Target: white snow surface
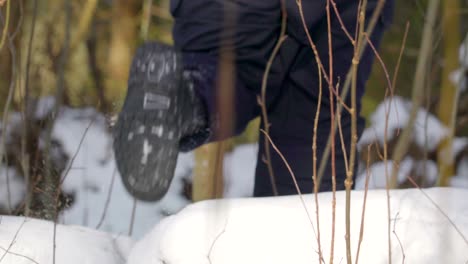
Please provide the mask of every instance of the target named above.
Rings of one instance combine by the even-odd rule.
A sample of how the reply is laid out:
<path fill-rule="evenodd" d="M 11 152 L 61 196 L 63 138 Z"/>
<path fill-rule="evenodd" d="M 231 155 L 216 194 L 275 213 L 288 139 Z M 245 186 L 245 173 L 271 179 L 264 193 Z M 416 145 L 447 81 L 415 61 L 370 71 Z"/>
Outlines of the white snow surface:
<path fill-rule="evenodd" d="M 165 219 L 134 247 L 128 259 L 128 264 L 236 264 L 240 263 L 249 264 L 319 263 L 314 195 L 303 195 L 304 200 L 310 219 L 299 196 L 268 198 L 251 198 L 201 202 L 189 206 L 176 215 Z M 417 189 L 395 190 L 390 193 L 391 214 L 387 216 L 387 196 L 385 190 L 368 192 L 366 207 L 364 235 L 359 254 L 359 263 L 388 263 L 388 219 L 391 218 L 391 250 L 393 263 L 466 263 L 468 259 L 468 243 L 466 239 L 468 235 L 468 190 L 449 188 L 435 188 L 422 191 Z M 332 197 L 331 193 L 320 193 L 319 198 L 319 210 L 321 246 L 325 263 L 329 263 L 332 234 Z M 337 192 L 334 258 L 335 263 L 346 263 L 345 230 L 345 192 Z M 352 259 L 356 258 L 364 194 L 362 191 L 353 191 L 352 196 L 351 227 Z M 437 205 L 447 215 L 450 221 L 438 210 Z"/>
<path fill-rule="evenodd" d="M 10 210 L 15 205 L 20 203 L 23 199 L 26 192 L 26 187 L 23 178 L 17 176 L 15 169 L 2 167 L 0 165 L 0 207 L 5 208 L 3 209 Z"/>
<path fill-rule="evenodd" d="M 385 131 L 387 131 L 387 140 L 393 139 L 398 133 L 402 133 L 403 128 L 406 126 L 410 117 L 411 107 L 411 102 L 399 96 L 395 96 L 386 100 L 380 104 L 370 118 L 371 122 L 370 126 L 364 130 L 359 142 L 358 147 L 362 148 L 365 145 L 377 141 L 382 147 L 385 141 Z M 414 140 L 420 147 L 429 151 L 433 151 L 444 137 L 447 133 L 447 129 L 443 125 L 437 118 L 421 107 L 418 112 L 412 135 Z M 388 114 L 388 124 L 386 121 Z"/>
<path fill-rule="evenodd" d="M 456 186 L 462 188 L 468 188 L 468 157 L 466 157 L 462 159 L 458 166 L 457 170 L 457 174 L 455 177 L 451 178 L 451 186 Z"/>
<path fill-rule="evenodd" d="M 464 149 L 468 146 L 468 137 L 462 138 L 458 137 L 453 140 L 453 144 L 452 149 L 453 150 L 452 155 L 455 157 Z"/>
<path fill-rule="evenodd" d="M 54 96 L 46 96 L 39 98 L 37 102 L 35 114 L 35 118 L 39 119 L 40 120 L 46 118 L 53 110 L 56 104 L 56 100 Z"/>
<path fill-rule="evenodd" d="M 251 145 L 247 145 L 237 146 L 232 153 L 228 153 L 225 157 L 224 166 L 224 171 L 223 171 L 225 180 L 224 191 L 224 198 L 253 197 L 255 168 L 256 168 L 257 160 L 258 144 L 253 144 Z"/>
<path fill-rule="evenodd" d="M 134 242 L 129 238 L 124 236 L 117 236 L 78 226 L 69 226 L 57 225 L 55 242 L 56 246 L 55 255 L 55 263 L 60 264 L 114 264 L 125 263 L 129 252 L 132 247 Z M 0 263 L 5 264 L 25 264 L 38 263 L 42 264 L 53 263 L 54 228 L 54 224 L 51 222 L 21 217 L 0 216 Z"/>
<path fill-rule="evenodd" d="M 460 68 L 455 71 L 449 76 L 451 81 L 454 85 L 459 86 L 459 91 L 463 93 L 464 92 L 466 92 L 467 86 L 466 88 L 467 82 L 466 76 L 468 73 L 468 33 L 467 35 L 459 50 L 459 56 Z"/>
<path fill-rule="evenodd" d="M 467 70 L 463 68 L 459 68 L 450 74 L 449 78 L 451 82 L 455 85 L 459 87 L 459 91 L 461 92 L 465 92 L 466 90 L 466 72 Z"/>

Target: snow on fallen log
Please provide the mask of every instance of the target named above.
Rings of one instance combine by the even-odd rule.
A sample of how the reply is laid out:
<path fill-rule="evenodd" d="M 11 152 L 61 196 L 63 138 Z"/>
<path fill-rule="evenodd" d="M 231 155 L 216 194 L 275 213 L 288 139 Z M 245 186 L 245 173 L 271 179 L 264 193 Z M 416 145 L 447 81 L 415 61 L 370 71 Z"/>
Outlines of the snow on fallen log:
<path fill-rule="evenodd" d="M 132 240 L 124 236 L 117 237 L 112 235 L 82 227 L 72 226 L 57 225 L 56 234 L 55 264 L 112 264 L 125 263 L 128 254 L 133 244 Z M 5 264 L 31 264 L 35 263 L 46 264 L 53 264 L 53 236 L 54 224 L 51 222 L 21 217 L 0 216 L 0 263 Z"/>
<path fill-rule="evenodd" d="M 176 215 L 166 218 L 132 249 L 127 264 L 251 264 L 319 263 L 316 233 L 298 196 L 272 198 L 252 198 L 202 202 L 189 206 Z M 391 191 L 391 218 L 390 228 L 392 263 L 430 263 L 466 263 L 468 259 L 468 190 L 451 188 L 433 188 L 422 191 L 415 189 Z M 368 193 L 365 220 L 364 235 L 360 251 L 359 263 L 388 263 L 388 235 L 387 198 L 385 190 L 375 190 Z M 323 193 L 319 195 L 320 209 L 320 232 L 324 263 L 329 263 L 330 257 L 332 223 L 332 193 Z M 334 263 L 346 263 L 345 230 L 345 192 L 337 192 Z M 354 263 L 358 244 L 364 191 L 353 191 L 352 196 L 351 233 L 352 257 Z M 314 195 L 305 195 L 304 199 L 314 227 L 316 228 Z M 437 206 L 446 214 L 441 213 Z"/>

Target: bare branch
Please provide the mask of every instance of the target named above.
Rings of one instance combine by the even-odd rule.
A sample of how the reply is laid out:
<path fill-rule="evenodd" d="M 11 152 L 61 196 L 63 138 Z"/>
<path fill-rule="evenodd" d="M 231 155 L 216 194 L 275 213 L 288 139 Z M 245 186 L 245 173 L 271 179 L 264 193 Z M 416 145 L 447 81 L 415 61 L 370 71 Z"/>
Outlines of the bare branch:
<path fill-rule="evenodd" d="M 405 262 L 406 255 L 405 254 L 404 248 L 398 235 L 396 232 L 396 225 L 398 218 L 399 213 L 397 213 L 394 219 L 394 222 L 393 231 L 392 231 L 396 238 L 399 244 L 402 254 L 402 263 L 404 264 Z"/>
<path fill-rule="evenodd" d="M 10 251 L 10 250 L 16 241 L 17 238 L 24 225 L 26 222 L 26 218 L 24 218 L 23 221 L 20 226 L 16 231 L 14 236 L 8 247 L 5 251 L 1 258 L 0 259 L 0 263 L 2 262 L 5 257 Z"/>
<path fill-rule="evenodd" d="M 408 179 L 412 185 L 416 188 L 418 188 L 425 197 L 429 200 L 431 204 L 433 204 L 436 208 L 447 220 L 450 224 L 464 241 L 467 246 L 468 246 L 468 240 L 467 238 L 460 229 L 440 206 L 423 190 L 416 182 L 412 177 L 408 177 Z"/>
<path fill-rule="evenodd" d="M 210 247 L 209 251 L 207 255 L 208 260 L 210 264 L 212 263 L 211 259 L 211 255 L 214 247 L 221 236 L 225 233 L 227 228 L 228 222 L 229 219 L 227 219 L 225 224 L 223 230 L 218 234 L 217 235 L 213 241 Z"/>
<path fill-rule="evenodd" d="M 117 170 L 118 169 L 114 168 L 111 181 L 108 192 L 103 212 L 99 221 L 96 227 L 96 229 L 100 229 L 100 228 L 103 223 L 109 206 L 111 198 L 113 187 L 117 171 Z"/>
<path fill-rule="evenodd" d="M 260 130 L 265 136 L 265 137 L 279 156 L 280 156 L 283 162 L 287 168 L 289 172 L 295 186 L 295 187 L 300 199 L 306 213 L 309 221 L 312 227 L 314 234 L 317 239 L 317 233 L 316 233 L 312 218 L 310 214 L 306 204 L 302 193 L 300 189 L 295 175 L 285 157 L 273 142 L 268 134 L 262 129 Z M 319 255 L 322 256 L 322 252 L 319 252 Z"/>
<path fill-rule="evenodd" d="M 0 40 L 0 51 L 3 47 L 6 39 L 7 38 L 9 25 L 10 19 L 11 0 L 3 0 L 6 1 L 6 20 L 4 25 L 3 30 L 2 36 Z M 0 6 L 3 6 L 4 2 L 2 2 L 1 1 Z"/>
<path fill-rule="evenodd" d="M 133 201 L 132 211 L 131 215 L 129 228 L 128 235 L 131 236 L 132 236 L 133 232 L 133 229 L 135 221 L 137 205 L 137 200 L 135 197 Z"/>
<path fill-rule="evenodd" d="M 372 144 L 368 146 L 368 153 L 366 170 L 365 189 L 363 201 L 363 204 L 361 218 L 360 231 L 358 244 L 355 261 L 355 264 L 358 264 L 359 257 L 361 245 L 363 240 L 364 235 L 365 219 L 366 206 L 369 183 L 370 178 L 371 174 L 370 167 L 370 150 L 372 146 Z"/>
<path fill-rule="evenodd" d="M 421 48 L 419 53 L 417 66 L 413 84 L 412 101 L 412 107 L 408 121 L 396 145 L 392 160 L 394 161 L 390 184 L 390 188 L 395 188 L 398 183 L 398 171 L 396 166 L 399 164 L 408 150 L 409 143 L 412 137 L 413 130 L 419 110 L 424 95 L 424 91 L 426 80 L 425 75 L 430 65 L 430 60 L 432 51 L 433 35 L 433 29 L 436 23 L 439 4 L 440 0 L 430 0 L 427 11 L 427 18 L 425 22 L 421 44 Z"/>
<path fill-rule="evenodd" d="M 264 126 L 264 129 L 267 135 L 269 135 L 269 129 L 270 125 L 268 117 L 266 102 L 266 91 L 268 80 L 268 78 L 272 64 L 278 53 L 284 41 L 287 39 L 286 30 L 287 14 L 285 0 L 281 0 L 281 7 L 282 17 L 281 30 L 279 38 L 269 58 L 263 75 L 261 91 L 261 96 L 257 98 L 261 109 Z M 267 166 L 274 196 L 277 196 L 278 194 L 275 177 L 271 162 L 271 155 L 269 145 L 265 139 L 264 145 L 265 151 L 266 156 L 264 161 Z"/>
<path fill-rule="evenodd" d="M 30 257 L 29 257 L 25 255 L 13 252 L 8 250 L 1 246 L 0 245 L 0 249 L 4 250 L 5 252 L 5 254 L 9 254 L 24 258 L 34 263 L 39 264 L 39 263 Z"/>

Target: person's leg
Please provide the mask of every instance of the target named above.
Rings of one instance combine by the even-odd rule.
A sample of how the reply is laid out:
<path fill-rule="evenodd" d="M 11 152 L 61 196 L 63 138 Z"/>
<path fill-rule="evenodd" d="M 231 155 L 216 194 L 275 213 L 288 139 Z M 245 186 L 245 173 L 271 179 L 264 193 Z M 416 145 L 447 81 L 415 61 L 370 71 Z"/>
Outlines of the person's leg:
<path fill-rule="evenodd" d="M 295 44 L 285 43 L 281 50 L 280 55 L 295 53 L 295 60 L 282 87 L 280 96 L 276 102 L 269 106 L 270 137 L 288 161 L 295 175 L 302 193 L 313 193 L 313 159 L 312 142 L 314 130 L 314 117 L 318 110 L 319 94 L 319 81 L 317 66 L 314 55 L 305 34 L 299 17 L 295 7 L 291 5 L 287 7 L 291 17 L 288 32 L 289 36 Z M 309 30 L 316 45 L 323 65 L 327 72 L 329 68 L 328 57 L 329 46 L 328 39 L 327 21 L 325 11 L 325 0 L 323 3 L 313 2 L 304 2 L 304 10 Z M 333 68 L 335 85 L 339 83 L 343 85 L 352 60 L 354 47 L 342 30 L 336 16 L 332 13 Z M 331 115 L 327 80 L 322 79 L 322 95 L 317 134 L 317 170 L 323 155 L 327 141 L 330 135 Z M 278 195 L 298 194 L 290 173 L 281 158 L 271 147 L 272 162 Z M 265 163 L 260 161 L 266 156 L 263 145 L 266 138 L 261 134 L 254 194 L 256 196 L 269 196 L 273 195 L 272 187 L 268 169 Z M 358 76 L 357 89 L 358 106 L 360 110 L 360 100 L 364 92 L 364 86 L 369 76 L 374 56 L 372 49 L 367 48 L 360 62 Z M 343 21 L 353 36 L 355 31 L 357 8 L 358 1 L 338 1 L 338 7 Z M 336 148 L 335 161 L 337 189 L 344 189 L 344 182 L 346 175 L 345 160 L 338 132 L 335 141 Z M 347 152 L 349 158 L 351 131 L 351 116 L 344 110 L 341 119 L 343 134 Z M 322 181 L 320 191 L 330 191 L 332 187 L 332 178 L 331 159 L 329 159 Z M 384 21 L 380 19 L 371 38 L 377 48 L 385 28 Z M 370 17 L 374 10 L 376 1 L 369 1 L 369 6 L 367 14 Z M 387 19 L 391 14 L 391 2 L 382 15 L 382 19 Z M 364 127 L 364 120 L 360 117 L 358 121 L 358 137 Z M 349 96 L 345 101 L 350 106 Z"/>
<path fill-rule="evenodd" d="M 123 109 L 119 116 L 114 135 L 114 149 L 117 166 L 124 184 L 131 194 L 140 199 L 152 201 L 161 199 L 165 194 L 173 177 L 178 152 L 191 150 L 209 141 L 219 140 L 240 133 L 251 119 L 258 115 L 258 107 L 256 96 L 260 89 L 262 76 L 267 60 L 279 34 L 280 18 L 279 1 L 247 0 L 226 1 L 214 0 L 171 0 L 171 11 L 175 19 L 174 32 L 175 48 L 155 42 L 144 44 L 138 49 L 131 67 L 128 90 Z M 234 122 L 234 132 L 218 135 L 218 120 L 220 116 L 216 107 L 216 94 L 223 90 L 223 80 L 218 80 L 220 74 L 219 63 L 220 55 L 228 47 L 234 55 L 234 105 L 235 119 L 221 122 Z M 232 24 L 225 23 L 226 14 L 228 14 Z M 275 67 L 272 72 L 282 72 L 281 67 Z"/>
<path fill-rule="evenodd" d="M 220 73 L 220 55 L 222 48 L 231 48 L 234 56 L 235 76 L 233 106 L 233 111 L 235 116 L 232 134 L 224 135 L 218 135 L 217 131 L 213 131 L 213 136 L 210 141 L 220 140 L 241 133 L 250 121 L 259 114 L 257 96 L 260 90 L 262 77 L 269 55 L 273 49 L 279 34 L 281 17 L 279 0 L 272 1 L 254 0 L 221 1 L 217 0 L 200 0 L 196 1 L 180 0 L 171 0 L 171 11 L 175 19 L 173 34 L 175 47 L 182 52 L 184 67 L 186 71 L 196 73 L 194 77 L 195 89 L 205 103 L 212 124 L 212 130 L 216 130 L 215 126 L 219 111 L 217 107 L 218 93 L 223 90 L 221 86 L 224 80 L 218 80 Z M 231 47 L 222 47 L 226 42 Z M 229 18 L 224 14 L 229 13 Z M 279 68 L 274 69 L 279 72 Z"/>

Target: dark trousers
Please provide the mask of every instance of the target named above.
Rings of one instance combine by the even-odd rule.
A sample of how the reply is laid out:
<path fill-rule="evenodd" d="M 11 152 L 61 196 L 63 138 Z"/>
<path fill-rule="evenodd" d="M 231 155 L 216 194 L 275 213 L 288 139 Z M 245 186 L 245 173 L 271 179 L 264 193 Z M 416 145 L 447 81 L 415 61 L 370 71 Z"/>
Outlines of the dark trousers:
<path fill-rule="evenodd" d="M 176 48 L 182 50 L 186 68 L 195 67 L 202 70 L 207 77 L 195 87 L 204 100 L 211 115 L 216 115 L 216 95 L 222 83 L 217 82 L 220 47 L 225 43 L 230 43 L 235 57 L 235 85 L 234 108 L 235 114 L 234 135 L 243 131 L 249 121 L 258 116 L 261 111 L 256 97 L 261 92 L 262 77 L 268 60 L 279 37 L 281 24 L 280 0 L 171 0 L 171 11 L 175 19 L 173 34 Z M 273 63 L 268 80 L 266 103 L 270 125 L 270 136 L 289 163 L 294 172 L 302 192 L 310 194 L 313 190 L 313 155 L 312 146 L 314 130 L 314 120 L 318 107 L 320 86 L 317 65 L 314 54 L 307 39 L 295 0 L 287 1 L 288 22 L 287 37 Z M 329 46 L 325 0 L 303 0 L 303 10 L 307 27 L 316 46 L 322 63 L 328 75 L 329 63 Z M 334 83 L 342 85 L 350 68 L 354 50 L 352 43 L 344 32 L 336 15 L 332 9 L 331 16 L 332 54 Z M 322 96 L 317 134 L 317 156 L 319 165 L 331 131 L 331 114 L 328 85 L 327 81 L 322 77 Z M 267 167 L 263 161 L 265 156 L 264 147 L 265 136 L 260 133 L 254 196 L 268 196 L 273 195 L 271 182 Z M 280 195 L 297 194 L 292 178 L 280 156 L 271 148 L 273 166 L 277 188 Z M 359 63 L 357 86 L 358 111 L 374 58 L 374 52 L 368 47 Z M 353 37 L 356 27 L 358 0 L 336 0 L 341 19 Z M 393 0 L 388 0 L 371 38 L 374 46 L 378 47 L 382 36 L 392 17 Z M 335 159 L 336 163 L 337 189 L 343 189 L 346 176 L 345 159 L 337 133 Z M 351 137 L 351 115 L 344 109 L 341 120 L 346 150 L 349 156 Z M 323 177 L 320 191 L 329 191 L 332 187 L 332 172 L 330 158 Z M 369 21 L 377 4 L 377 0 L 369 0 L 366 12 Z M 364 128 L 364 119 L 358 117 L 358 137 Z M 352 104 L 349 95 L 345 100 L 348 106 Z M 225 23 L 228 15 L 231 22 Z"/>

